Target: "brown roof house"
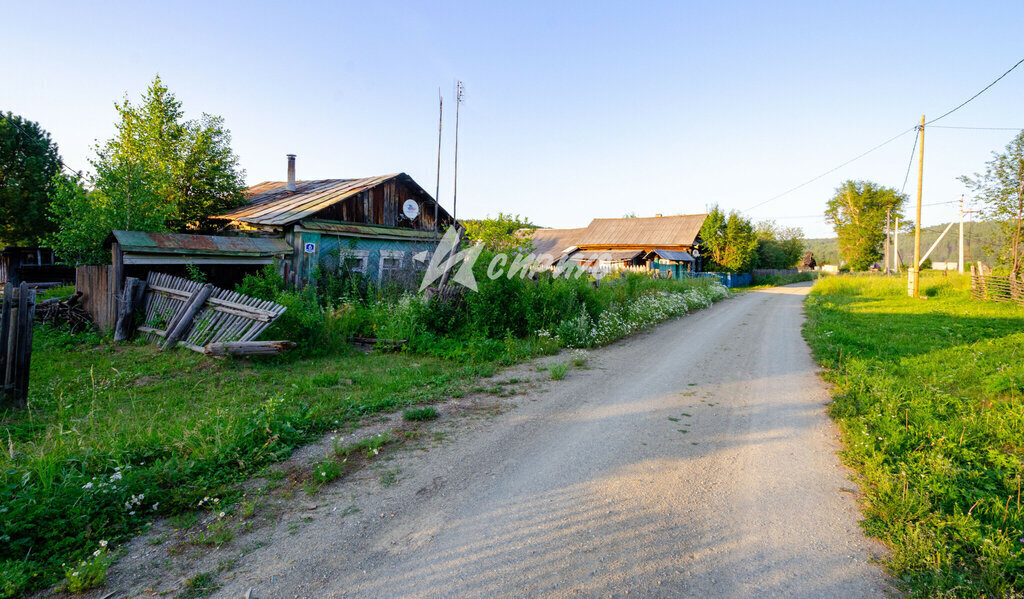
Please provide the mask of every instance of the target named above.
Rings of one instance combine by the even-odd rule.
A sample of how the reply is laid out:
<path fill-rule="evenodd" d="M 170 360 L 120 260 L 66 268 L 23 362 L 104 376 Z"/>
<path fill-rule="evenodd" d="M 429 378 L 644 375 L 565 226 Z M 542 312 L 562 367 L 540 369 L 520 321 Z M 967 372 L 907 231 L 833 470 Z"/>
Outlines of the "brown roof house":
<path fill-rule="evenodd" d="M 450 214 L 407 174 L 401 173 L 366 178 L 295 181 L 295 155 L 288 155 L 288 180 L 281 182 L 264 182 L 246 189 L 247 205 L 213 218 L 225 219 L 238 229 L 260 231 L 283 238 L 294 251 L 284 268 L 286 277 L 299 285 L 309 281 L 315 267 L 334 269 L 345 267 L 375 279 L 412 273 L 425 267 L 441 235 L 441 228 L 454 222 Z"/>
<path fill-rule="evenodd" d="M 534 253 L 550 255 L 555 262 L 565 257 L 590 268 L 606 270 L 624 269 L 635 270 L 658 270 L 666 276 L 678 276 L 699 271 L 699 233 L 707 214 L 660 216 L 645 218 L 614 218 L 594 219 L 586 228 L 572 229 L 538 229 L 533 234 Z"/>

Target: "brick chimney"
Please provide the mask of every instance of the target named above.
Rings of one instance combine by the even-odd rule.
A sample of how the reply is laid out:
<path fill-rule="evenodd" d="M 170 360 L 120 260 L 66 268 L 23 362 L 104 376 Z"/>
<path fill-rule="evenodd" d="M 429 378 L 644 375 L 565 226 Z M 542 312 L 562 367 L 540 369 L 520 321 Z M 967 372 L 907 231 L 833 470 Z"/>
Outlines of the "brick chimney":
<path fill-rule="evenodd" d="M 295 164 L 296 154 L 288 154 L 287 157 L 288 161 L 287 173 L 288 179 L 287 177 L 286 191 L 296 191 Z"/>

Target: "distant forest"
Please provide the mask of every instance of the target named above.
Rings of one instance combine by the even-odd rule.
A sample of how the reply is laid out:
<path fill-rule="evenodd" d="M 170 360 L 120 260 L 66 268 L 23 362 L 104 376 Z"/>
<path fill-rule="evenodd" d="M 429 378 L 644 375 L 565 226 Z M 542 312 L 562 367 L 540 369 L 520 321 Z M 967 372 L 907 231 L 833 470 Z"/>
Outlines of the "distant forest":
<path fill-rule="evenodd" d="M 970 263 L 979 260 L 988 265 L 994 265 L 995 252 L 990 249 L 998 246 L 1001 234 L 998 222 L 975 222 L 964 224 L 965 252 L 965 262 Z M 839 264 L 840 260 L 836 238 L 805 239 L 805 248 L 811 251 L 819 264 Z M 958 224 L 954 224 L 946 235 L 929 257 L 932 262 L 955 262 L 958 258 Z M 899 233 L 899 252 L 903 265 L 909 264 L 913 259 L 913 228 Z M 949 223 L 922 228 L 921 249 L 922 257 Z"/>

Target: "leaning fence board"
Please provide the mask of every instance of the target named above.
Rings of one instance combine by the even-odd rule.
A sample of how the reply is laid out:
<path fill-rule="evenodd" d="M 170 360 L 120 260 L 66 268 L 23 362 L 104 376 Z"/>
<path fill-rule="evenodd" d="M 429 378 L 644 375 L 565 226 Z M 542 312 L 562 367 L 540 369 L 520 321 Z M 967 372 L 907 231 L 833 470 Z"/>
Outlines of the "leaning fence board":
<path fill-rule="evenodd" d="M 0 406 L 10 403 L 17 407 L 24 407 L 27 403 L 32 345 L 34 316 L 36 304 L 36 291 L 23 282 L 18 288 L 8 282 L 4 288 L 4 293 L 0 315 L 0 380 Z"/>
<path fill-rule="evenodd" d="M 272 302 L 246 296 L 231 291 L 210 286 L 210 293 L 196 305 L 189 301 L 205 286 L 195 282 L 163 273 L 151 272 L 147 278 L 143 323 L 137 330 L 148 335 L 149 339 L 169 347 L 176 343 L 202 353 L 209 344 L 253 341 L 285 311 L 284 307 Z M 183 314 L 191 305 L 191 314 Z"/>

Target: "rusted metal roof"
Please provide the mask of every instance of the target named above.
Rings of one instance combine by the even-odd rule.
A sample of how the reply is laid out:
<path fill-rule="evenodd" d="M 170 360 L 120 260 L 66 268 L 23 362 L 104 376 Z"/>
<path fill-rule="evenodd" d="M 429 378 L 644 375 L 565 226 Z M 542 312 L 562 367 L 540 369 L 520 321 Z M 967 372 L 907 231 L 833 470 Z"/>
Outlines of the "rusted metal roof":
<path fill-rule="evenodd" d="M 263 257 L 292 254 L 294 249 L 281 238 L 232 237 L 134 231 L 113 231 L 106 241 L 108 248 L 115 240 L 125 253 L 175 254 L 196 255 L 245 256 Z"/>
<path fill-rule="evenodd" d="M 550 255 L 557 259 L 567 250 L 574 248 L 580 235 L 586 229 L 582 228 L 574 229 L 537 229 L 532 232 L 532 242 L 535 253 L 539 255 L 546 254 Z"/>
<path fill-rule="evenodd" d="M 418 230 L 395 227 L 315 220 L 307 220 L 302 222 L 301 227 L 304 230 L 323 232 L 367 238 L 394 239 L 412 239 L 433 240 L 437 238 L 439 234 L 433 231 Z"/>
<path fill-rule="evenodd" d="M 281 226 L 297 222 L 347 198 L 391 180 L 398 178 L 424 195 L 430 197 L 411 177 L 404 173 L 398 173 L 380 176 L 355 179 L 334 179 L 303 181 L 297 181 L 295 191 L 287 191 L 285 182 L 265 182 L 249 187 L 245 193 L 249 204 L 213 218 L 242 222 L 252 225 Z M 439 213 L 447 215 L 443 208 L 439 208 Z"/>
<path fill-rule="evenodd" d="M 625 246 L 634 247 L 681 246 L 691 246 L 695 243 L 707 214 L 637 218 L 594 219 L 587 228 L 583 230 L 575 244 L 585 249 L 588 246 Z"/>

